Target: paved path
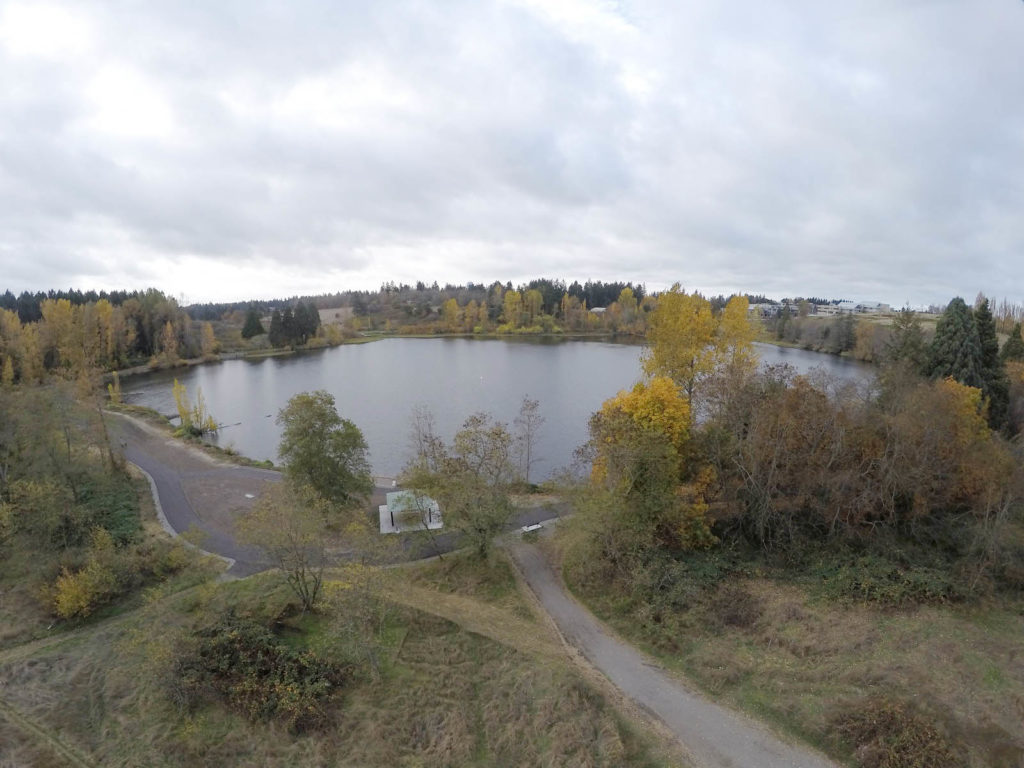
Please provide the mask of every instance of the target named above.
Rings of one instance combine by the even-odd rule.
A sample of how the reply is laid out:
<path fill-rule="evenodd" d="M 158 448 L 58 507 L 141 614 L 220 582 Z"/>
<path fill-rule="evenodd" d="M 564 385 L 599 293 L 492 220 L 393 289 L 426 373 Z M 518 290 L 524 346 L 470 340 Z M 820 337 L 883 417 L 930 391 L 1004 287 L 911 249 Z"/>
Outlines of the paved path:
<path fill-rule="evenodd" d="M 202 549 L 232 561 L 227 573 L 238 578 L 272 567 L 259 551 L 239 544 L 233 534 L 234 519 L 252 506 L 264 483 L 280 480 L 280 473 L 270 470 L 226 464 L 186 445 L 154 427 L 121 414 L 113 414 L 108 423 L 113 437 L 121 442 L 125 458 L 143 470 L 150 478 L 156 492 L 161 521 L 174 534 L 198 533 L 196 542 Z"/>
<path fill-rule="evenodd" d="M 145 422 L 123 414 L 108 412 L 111 437 L 122 445 L 125 458 L 143 470 L 151 480 L 161 522 L 172 536 L 193 532 L 198 535 L 196 543 L 205 551 L 230 560 L 227 574 L 234 577 L 243 577 L 274 567 L 259 550 L 241 545 L 234 538 L 234 521 L 251 509 L 265 482 L 281 480 L 278 471 L 237 465 L 220 461 Z M 459 534 L 442 532 L 431 540 L 421 537 L 406 537 L 398 559 L 415 560 L 449 552 L 460 546 Z M 509 529 L 558 517 L 564 506 L 551 505 L 522 510 L 510 524 Z M 383 502 L 383 494 L 393 488 L 377 488 L 371 503 Z"/>
<path fill-rule="evenodd" d="M 562 581 L 536 546 L 520 541 L 509 544 L 509 550 L 527 582 L 555 623 L 567 643 L 575 647 L 618 688 L 640 706 L 657 716 L 676 735 L 698 764 L 710 768 L 837 768 L 836 764 L 808 748 L 785 743 L 761 725 L 711 701 L 663 671 L 632 646 L 619 640 L 586 609 L 568 594 Z"/>

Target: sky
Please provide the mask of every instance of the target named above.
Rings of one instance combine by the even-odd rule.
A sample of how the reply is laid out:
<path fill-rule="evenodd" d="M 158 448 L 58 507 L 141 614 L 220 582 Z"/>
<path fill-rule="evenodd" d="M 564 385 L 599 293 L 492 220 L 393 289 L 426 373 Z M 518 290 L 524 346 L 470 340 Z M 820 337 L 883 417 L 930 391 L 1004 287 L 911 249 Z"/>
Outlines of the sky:
<path fill-rule="evenodd" d="M 291 0 L 0 2 L 0 290 L 159 288 L 187 303 L 375 289 L 385 282 L 523 282 L 536 277 L 634 281 L 656 291 L 675 283 L 708 294 L 748 291 L 776 297 L 803 295 L 921 305 L 984 293 L 1024 303 L 1024 3 L 1019 0 L 777 0 L 590 2 L 582 0 Z"/>

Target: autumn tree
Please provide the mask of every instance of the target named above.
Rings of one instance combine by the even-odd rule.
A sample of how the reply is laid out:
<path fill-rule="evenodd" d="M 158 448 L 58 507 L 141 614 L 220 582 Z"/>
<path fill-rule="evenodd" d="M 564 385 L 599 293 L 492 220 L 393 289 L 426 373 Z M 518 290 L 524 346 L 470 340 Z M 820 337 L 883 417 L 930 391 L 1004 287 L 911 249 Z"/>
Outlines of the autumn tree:
<path fill-rule="evenodd" d="M 753 346 L 756 328 L 749 316 L 747 299 L 736 296 L 728 302 L 719 317 L 713 316 L 710 302 L 696 293 L 689 295 L 677 284 L 658 297 L 658 303 L 648 320 L 647 340 L 649 345 L 642 362 L 644 371 L 649 375 L 668 376 L 680 387 L 691 406 L 696 405 L 695 394 L 702 383 L 719 368 L 728 367 L 747 369 L 756 366 L 756 357 Z"/>
<path fill-rule="evenodd" d="M 514 438 L 507 426 L 484 413 L 475 413 L 468 418 L 448 445 L 433 432 L 433 420 L 428 416 L 419 418 L 414 426 L 414 446 L 416 454 L 403 473 L 403 483 L 418 493 L 426 494 L 438 501 L 446 528 L 458 530 L 481 559 L 486 559 L 490 553 L 494 537 L 506 527 L 514 511 L 508 493 L 509 485 L 516 475 L 513 462 Z"/>
<path fill-rule="evenodd" d="M 215 353 L 217 349 L 217 343 L 211 322 L 203 322 L 201 329 L 201 352 L 204 358 L 211 358 Z"/>
<path fill-rule="evenodd" d="M 176 364 L 179 360 L 178 351 L 178 343 L 177 336 L 171 321 L 167 321 L 164 326 L 160 336 L 159 348 L 160 350 L 160 359 L 164 364 L 172 366 Z"/>
<path fill-rule="evenodd" d="M 692 402 L 696 387 L 713 370 L 716 357 L 714 342 L 716 325 L 709 302 L 697 293 L 688 294 L 676 283 L 672 288 L 658 297 L 658 306 L 650 316 L 647 337 L 649 346 L 642 360 L 644 371 L 650 375 L 668 376 L 681 387 L 688 400 Z"/>
<path fill-rule="evenodd" d="M 278 414 L 276 423 L 282 427 L 282 435 L 278 451 L 288 477 L 300 485 L 307 485 L 335 506 L 343 508 L 357 503 L 369 495 L 374 487 L 367 455 L 368 448 L 362 433 L 354 423 L 342 417 L 337 413 L 334 396 L 323 390 L 296 394 Z"/>
<path fill-rule="evenodd" d="M 314 610 L 320 598 L 327 558 L 325 546 L 327 518 L 324 499 L 301 486 L 286 482 L 265 482 L 252 510 L 238 519 L 236 526 L 240 541 L 259 549 L 279 568 L 291 589 L 300 600 L 304 611 Z"/>
<path fill-rule="evenodd" d="M 685 549 L 700 549 L 713 543 L 702 488 L 683 489 L 683 480 L 689 469 L 691 421 L 690 407 L 677 384 L 667 377 L 655 377 L 647 382 L 640 382 L 629 392 L 624 391 L 604 403 L 591 419 L 587 453 L 592 464 L 590 483 L 619 513 L 614 523 L 624 546 L 631 549 L 657 545 Z"/>

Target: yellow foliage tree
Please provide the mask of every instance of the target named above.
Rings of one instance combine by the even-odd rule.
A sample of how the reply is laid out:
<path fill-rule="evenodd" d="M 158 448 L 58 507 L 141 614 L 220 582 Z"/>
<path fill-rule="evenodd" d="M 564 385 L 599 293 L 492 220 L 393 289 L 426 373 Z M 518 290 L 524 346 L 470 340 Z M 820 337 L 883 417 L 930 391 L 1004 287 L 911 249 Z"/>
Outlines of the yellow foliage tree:
<path fill-rule="evenodd" d="M 680 396 L 679 387 L 669 377 L 656 376 L 645 382 L 639 382 L 629 391 L 621 391 L 602 405 L 602 412 L 607 412 L 618 409 L 626 413 L 642 428 L 659 432 L 667 436 L 673 447 L 682 455 L 689 437 L 691 420 L 690 407 L 686 400 Z"/>
<path fill-rule="evenodd" d="M 74 573 L 65 568 L 57 579 L 53 589 L 53 611 L 60 617 L 66 619 L 87 617 L 98 607 L 107 602 L 118 593 L 118 583 L 115 571 L 110 562 L 114 555 L 114 544 L 110 533 L 101 527 L 93 530 L 88 561 L 85 567 Z"/>
<path fill-rule="evenodd" d="M 511 290 L 505 293 L 503 301 L 503 320 L 511 329 L 515 329 L 519 327 L 521 319 L 523 303 L 519 291 Z"/>
<path fill-rule="evenodd" d="M 178 347 L 176 334 L 172 323 L 167 320 L 160 337 L 160 344 L 161 356 L 166 364 L 173 365 L 178 362 Z"/>
<path fill-rule="evenodd" d="M 442 306 L 442 315 L 446 332 L 453 333 L 460 331 L 461 321 L 461 310 L 455 298 L 449 298 Z"/>
<path fill-rule="evenodd" d="M 699 382 L 714 369 L 716 361 L 715 334 L 717 325 L 709 302 L 697 293 L 687 294 L 678 283 L 658 297 L 657 308 L 650 315 L 647 337 L 649 345 L 642 361 L 643 368 L 648 375 L 668 376 L 684 390 L 688 401 L 692 402 L 694 391 Z"/>
<path fill-rule="evenodd" d="M 703 492 L 708 483 L 701 481 L 691 490 L 684 489 L 681 482 L 685 469 L 691 423 L 690 407 L 677 384 L 667 377 L 658 376 L 608 400 L 591 420 L 591 444 L 595 452 L 591 476 L 592 486 L 616 500 L 612 503 L 622 510 L 617 526 L 621 535 L 638 543 L 649 538 L 665 545 L 689 549 L 704 548 L 714 543 Z"/>
<path fill-rule="evenodd" d="M 748 299 L 742 296 L 734 296 L 728 301 L 719 318 L 717 337 L 718 356 L 721 363 L 735 370 L 752 370 L 756 368 L 758 359 L 753 347 L 753 343 L 757 335 L 757 328 L 750 316 Z"/>
<path fill-rule="evenodd" d="M 217 343 L 211 322 L 204 322 L 201 327 L 201 336 L 200 340 L 202 357 L 207 358 L 211 357 L 216 353 L 217 347 Z"/>

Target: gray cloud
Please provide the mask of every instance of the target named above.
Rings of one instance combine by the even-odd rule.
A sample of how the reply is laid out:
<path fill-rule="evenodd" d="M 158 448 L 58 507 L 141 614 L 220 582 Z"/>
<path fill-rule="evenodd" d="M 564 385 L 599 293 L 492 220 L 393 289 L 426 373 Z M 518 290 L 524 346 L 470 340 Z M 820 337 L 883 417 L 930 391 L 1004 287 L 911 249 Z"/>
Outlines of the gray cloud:
<path fill-rule="evenodd" d="M 1024 71 L 1019 67 L 1024 5 L 949 2 L 751 3 L 709 4 L 559 0 L 338 3 L 0 3 L 0 288 L 156 286 L 200 300 L 377 286 L 382 281 L 523 279 L 538 275 L 643 281 L 655 289 L 676 282 L 710 292 L 742 290 L 932 303 L 979 290 L 1024 300 L 1024 178 Z"/>

